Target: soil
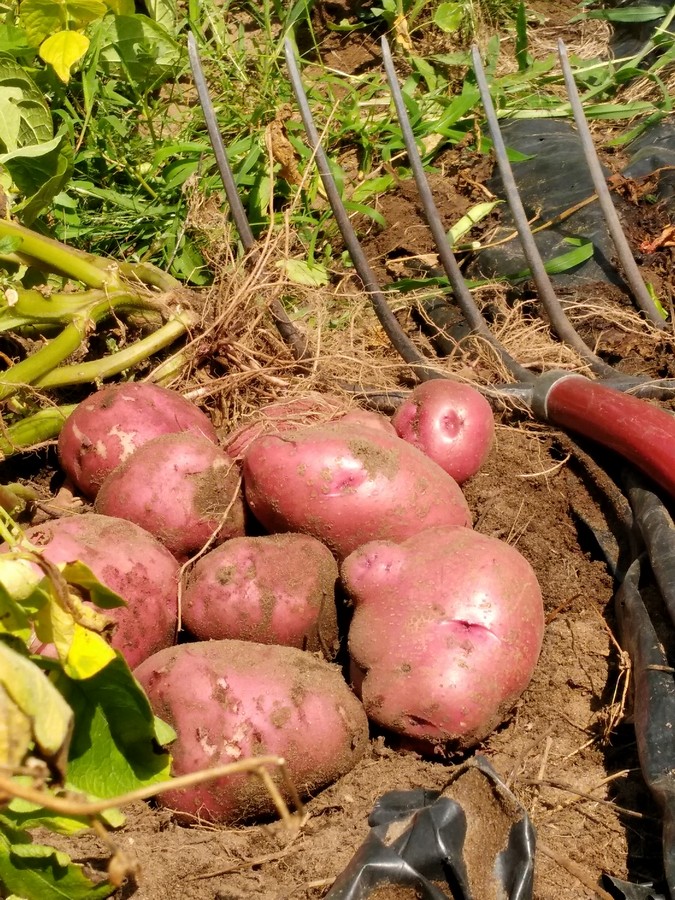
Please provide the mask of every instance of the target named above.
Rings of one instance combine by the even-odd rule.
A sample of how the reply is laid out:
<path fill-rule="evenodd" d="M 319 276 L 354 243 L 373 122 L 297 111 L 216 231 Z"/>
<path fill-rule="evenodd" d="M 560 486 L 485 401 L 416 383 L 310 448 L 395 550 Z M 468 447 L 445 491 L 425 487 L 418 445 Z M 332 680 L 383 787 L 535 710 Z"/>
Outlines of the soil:
<path fill-rule="evenodd" d="M 605 896 L 599 884 L 603 873 L 634 881 L 659 879 L 661 872 L 659 815 L 641 779 L 630 717 L 627 665 L 613 635 L 613 581 L 598 545 L 602 534 L 616 527 L 611 505 L 602 498 L 606 478 L 587 453 L 553 430 L 505 416 L 499 423 L 496 446 L 482 471 L 464 486 L 476 529 L 517 546 L 534 568 L 543 591 L 547 625 L 540 659 L 531 683 L 510 716 L 479 748 L 531 818 L 538 836 L 534 893 L 535 900 L 579 900 Z M 117 900 L 273 900 L 322 898 L 369 833 L 368 817 L 377 799 L 388 790 L 442 789 L 461 757 L 423 757 L 398 745 L 388 736 L 374 732 L 366 755 L 349 774 L 307 802 L 307 823 L 293 836 L 277 822 L 237 827 L 180 826 L 167 810 L 140 803 L 127 808 L 127 825 L 109 838 L 137 867 L 115 896 Z M 385 231 L 372 228 L 363 245 L 379 277 L 387 282 L 408 273 L 414 259 L 434 266 L 433 249 L 412 183 L 402 183 L 394 196 L 386 195 L 378 207 L 390 225 Z M 484 199 L 489 162 L 460 145 L 443 153 L 430 183 L 447 228 L 473 204 Z M 674 375 L 672 345 L 667 337 L 655 345 L 653 338 L 605 324 L 595 331 L 601 350 L 621 360 L 625 370 Z M 325 61 L 342 72 L 355 72 L 380 64 L 379 51 L 371 40 L 327 31 L 325 19 L 337 21 L 350 14 L 348 3 L 317 4 L 317 29 L 326 39 Z M 94 870 L 105 871 L 111 848 L 92 832 L 74 837 L 49 836 L 48 840 Z M 572 43 L 580 32 L 567 24 L 577 9 L 576 3 L 531 3 L 545 19 L 543 27 Z M 494 817 L 469 783 L 463 801 L 476 812 L 471 822 L 474 853 L 489 848 L 492 837 L 478 826 L 494 824 Z M 667 222 L 638 205 L 626 224 L 634 244 L 656 238 Z M 672 297 L 672 258 L 662 251 L 645 260 L 647 276 Z M 378 900 L 414 895 L 394 887 L 376 892 Z M 598 287 L 598 296 L 608 303 L 616 301 L 614 289 Z M 612 466 L 611 455 L 596 452 L 597 463 Z M 476 900 L 489 900 L 487 889 L 477 886 Z"/>

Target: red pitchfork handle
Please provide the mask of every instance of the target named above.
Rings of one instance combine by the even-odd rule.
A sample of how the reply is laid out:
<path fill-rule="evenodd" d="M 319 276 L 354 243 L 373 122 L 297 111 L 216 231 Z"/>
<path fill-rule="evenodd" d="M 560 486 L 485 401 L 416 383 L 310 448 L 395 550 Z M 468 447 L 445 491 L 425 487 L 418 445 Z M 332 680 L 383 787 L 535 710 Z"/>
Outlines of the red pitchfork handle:
<path fill-rule="evenodd" d="M 532 398 L 532 409 L 541 419 L 589 438 L 615 451 L 629 461 L 675 498 L 675 416 L 664 410 L 641 399 L 625 394 L 576 374 L 558 371 L 542 376 L 535 382 Z"/>

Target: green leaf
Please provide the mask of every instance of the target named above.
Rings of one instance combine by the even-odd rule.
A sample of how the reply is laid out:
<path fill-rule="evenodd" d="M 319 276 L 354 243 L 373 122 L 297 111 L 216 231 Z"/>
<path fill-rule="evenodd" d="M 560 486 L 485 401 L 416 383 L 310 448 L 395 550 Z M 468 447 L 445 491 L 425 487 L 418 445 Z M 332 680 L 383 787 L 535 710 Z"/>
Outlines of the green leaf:
<path fill-rule="evenodd" d="M 103 16 L 106 11 L 106 5 L 98 0 L 22 0 L 20 7 L 20 21 L 26 30 L 27 37 L 32 46 L 39 46 L 45 38 L 58 32 L 73 29 L 81 29 L 91 22 Z"/>
<path fill-rule="evenodd" d="M 51 811 L 40 805 L 20 798 L 14 798 L 2 809 L 2 817 L 9 821 L 17 828 L 28 829 L 42 827 L 59 834 L 75 834 L 91 827 L 91 817 L 82 817 L 61 815 Z M 118 810 L 112 809 L 99 814 L 111 828 L 121 827 L 125 821 L 125 816 Z M 28 785 L 33 785 L 33 778 L 26 776 L 14 778 L 15 781 Z M 100 799 L 89 795 L 82 795 L 88 802 L 94 802 Z M 65 791 L 70 790 L 71 786 L 66 782 Z"/>
<path fill-rule="evenodd" d="M 593 257 L 594 247 L 593 242 L 583 239 L 569 238 L 565 239 L 565 243 L 576 244 L 575 248 L 559 255 L 545 262 L 545 270 L 550 275 L 557 274 L 565 272 Z M 527 269 L 509 277 L 509 280 L 518 280 L 530 277 L 530 270 Z"/>
<path fill-rule="evenodd" d="M 484 218 L 490 214 L 495 207 L 502 202 L 498 200 L 476 204 L 462 217 L 458 221 L 448 232 L 448 238 L 451 246 L 457 243 L 457 241 L 467 233 Z"/>
<path fill-rule="evenodd" d="M 65 83 L 69 83 L 72 66 L 84 57 L 89 47 L 90 42 L 87 36 L 79 32 L 70 30 L 71 31 L 60 31 L 52 35 L 42 42 L 39 49 L 39 54 L 43 61 L 51 65 L 60 79 Z"/>
<path fill-rule="evenodd" d="M 74 864 L 66 854 L 51 847 L 33 843 L 27 832 L 13 827 L 7 819 L 0 817 L 0 883 L 5 891 L 18 895 L 23 900 L 98 900 L 109 896 L 116 889 L 109 882 L 94 884 L 84 873 L 82 867 Z"/>
<path fill-rule="evenodd" d="M 99 608 L 108 609 L 125 606 L 126 601 L 99 581 L 90 568 L 80 561 L 68 563 L 62 567 L 62 574 L 68 583 L 85 591 L 90 601 Z"/>
<path fill-rule="evenodd" d="M 434 11 L 433 20 L 435 25 L 445 32 L 452 33 L 457 32 L 462 24 L 465 14 L 465 8 L 463 4 L 459 2 L 441 2 Z"/>
<path fill-rule="evenodd" d="M 61 674 L 55 675 L 55 684 L 75 713 L 75 726 L 70 748 L 68 780 L 78 789 L 102 798 L 106 798 L 166 779 L 170 774 L 170 756 L 157 748 L 158 740 L 154 717 L 148 701 L 122 657 L 118 654 L 114 661 L 92 678 L 78 681 Z"/>
<path fill-rule="evenodd" d="M 67 184 L 72 173 L 73 161 L 72 149 L 66 135 L 62 134 L 47 142 L 19 148 L 12 152 L 0 156 L 0 163 L 9 173 L 13 182 L 26 199 L 17 208 L 24 224 L 29 226 L 37 216 Z"/>
<path fill-rule="evenodd" d="M 9 56 L 0 56 L 0 150 L 11 151 L 26 145 L 42 143 L 51 139 L 53 135 L 53 129 L 51 113 L 41 91 L 22 67 Z M 19 121 L 18 132 L 14 126 L 15 116 L 18 111 Z"/>
<path fill-rule="evenodd" d="M 175 0 L 144 0 L 149 16 L 165 28 L 170 31 L 175 28 L 177 12 Z"/>
<path fill-rule="evenodd" d="M 101 24 L 102 36 L 99 61 L 101 68 L 106 74 L 116 76 L 125 75 L 138 85 L 153 86 L 169 77 L 179 62 L 181 55 L 180 46 L 161 25 L 149 18 L 137 16 L 126 16 L 106 17 Z"/>
<path fill-rule="evenodd" d="M 319 287 L 328 283 L 328 273 L 324 266 L 315 264 L 310 264 L 309 262 L 295 259 L 285 259 L 277 262 L 276 265 L 283 270 L 291 281 L 297 284 L 312 287 Z"/>
<path fill-rule="evenodd" d="M 596 10 L 582 13 L 570 20 L 570 23 L 583 19 L 604 19 L 612 22 L 637 23 L 651 21 L 665 16 L 669 11 L 666 7 L 660 6 L 636 6 L 631 8 L 610 9 Z"/>
<path fill-rule="evenodd" d="M 0 766 L 15 766 L 20 764 L 32 739 L 42 755 L 61 771 L 65 772 L 65 761 L 73 723 L 73 715 L 71 709 L 38 666 L 0 641 L 0 707 L 2 711 L 0 718 Z"/>

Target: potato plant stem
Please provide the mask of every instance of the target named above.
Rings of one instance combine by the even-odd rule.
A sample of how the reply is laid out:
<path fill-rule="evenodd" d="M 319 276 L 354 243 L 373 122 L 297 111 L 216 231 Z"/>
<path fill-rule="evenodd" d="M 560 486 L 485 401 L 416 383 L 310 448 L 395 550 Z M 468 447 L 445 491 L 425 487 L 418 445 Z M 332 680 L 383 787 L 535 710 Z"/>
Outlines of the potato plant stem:
<path fill-rule="evenodd" d="M 136 365 L 172 343 L 196 323 L 194 314 L 184 311 L 178 313 L 164 325 L 151 334 L 118 352 L 99 360 L 93 360 L 79 364 L 56 367 L 32 383 L 37 388 L 52 388 L 91 382 L 117 374 Z"/>
<path fill-rule="evenodd" d="M 142 306 L 141 301 L 125 293 L 108 296 L 105 300 L 94 304 L 87 309 L 78 312 L 60 334 L 31 356 L 23 360 L 0 374 L 0 400 L 4 400 L 17 392 L 22 386 L 31 385 L 55 368 L 65 359 L 77 350 L 94 328 L 99 321 L 121 306 Z"/>
<path fill-rule="evenodd" d="M 5 458 L 26 449 L 57 437 L 65 421 L 75 408 L 76 404 L 51 407 L 43 409 L 5 429 L 0 436 L 0 458 Z"/>
<path fill-rule="evenodd" d="M 14 249 L 14 254 L 20 257 L 26 256 L 41 263 L 48 269 L 79 281 L 91 288 L 117 287 L 119 283 L 118 267 L 113 263 L 109 263 L 94 256 L 68 247 L 55 240 L 39 234 L 14 222 L 4 220 L 0 220 L 0 240 L 4 238 L 18 240 L 19 244 Z"/>

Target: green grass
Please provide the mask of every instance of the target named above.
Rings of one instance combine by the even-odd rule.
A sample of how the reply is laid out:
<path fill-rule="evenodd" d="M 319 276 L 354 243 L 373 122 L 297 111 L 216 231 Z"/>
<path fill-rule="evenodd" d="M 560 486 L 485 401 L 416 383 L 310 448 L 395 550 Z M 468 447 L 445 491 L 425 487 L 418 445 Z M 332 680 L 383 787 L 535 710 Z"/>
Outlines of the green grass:
<path fill-rule="evenodd" d="M 195 106 L 185 45 L 188 27 L 196 34 L 224 139 L 254 231 L 260 233 L 269 226 L 269 209 L 280 228 L 288 215 L 298 242 L 297 251 L 311 262 L 329 263 L 337 235 L 329 214 L 320 210 L 318 176 L 308 169 L 301 194 L 278 175 L 271 180 L 265 130 L 292 99 L 281 53 L 285 36 L 295 35 L 302 52 L 310 101 L 350 209 L 385 224 L 374 207 L 377 195 L 397 189 L 398 179 L 409 177 L 401 136 L 381 71 L 350 75 L 326 68 L 314 28 L 311 0 L 295 2 L 191 2 L 182 16 L 166 1 L 149 5 L 166 27 L 165 44 L 152 32 L 132 54 L 110 50 L 110 34 L 91 27 L 91 47 L 65 86 L 32 50 L 16 46 L 16 19 L 10 5 L 0 7 L 0 49 L 24 67 L 51 108 L 56 133 L 63 135 L 62 145 L 51 153 L 70 174 L 36 219 L 36 226 L 74 245 L 127 260 L 151 261 L 187 283 L 202 284 L 211 278 L 201 253 L 203 236 L 186 226 L 189 189 L 221 197 L 221 188 L 199 108 Z M 357 19 L 329 23 L 334 30 L 376 34 L 394 28 L 410 119 L 430 168 L 446 147 L 468 138 L 482 117 L 476 86 L 468 68 L 468 44 L 486 24 L 515 36 L 511 74 L 495 77 L 497 61 L 504 52 L 496 35 L 487 43 L 487 69 L 500 116 L 569 116 L 569 108 L 558 90 L 561 80 L 555 57 L 532 59 L 528 43 L 528 12 L 513 0 L 487 0 L 483 3 L 424 0 L 372 0 Z M 654 41 L 662 53 L 640 73 L 636 67 L 645 59 L 577 62 L 577 75 L 588 116 L 626 125 L 617 142 L 634 134 L 633 118 L 638 114 L 658 118 L 672 109 L 664 74 L 675 58 L 671 12 Z M 658 100 L 624 102 L 625 88 L 639 73 L 661 91 Z M 301 171 L 311 162 L 301 126 L 292 118 L 285 125 Z M 345 155 L 357 158 L 358 183 L 350 183 L 338 165 Z M 21 218 L 21 192 L 9 179 L 9 187 Z M 445 43 L 452 51 L 429 50 Z"/>

